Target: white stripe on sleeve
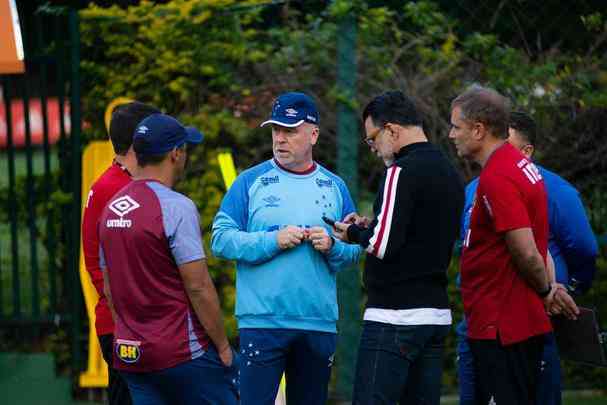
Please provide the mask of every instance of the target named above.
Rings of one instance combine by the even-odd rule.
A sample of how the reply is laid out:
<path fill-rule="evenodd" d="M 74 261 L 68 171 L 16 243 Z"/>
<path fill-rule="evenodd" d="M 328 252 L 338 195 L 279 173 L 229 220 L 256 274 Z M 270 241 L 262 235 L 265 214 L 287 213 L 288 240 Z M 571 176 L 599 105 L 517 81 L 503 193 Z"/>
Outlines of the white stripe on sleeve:
<path fill-rule="evenodd" d="M 382 206 L 373 234 L 369 241 L 369 245 L 366 251 L 383 260 L 387 246 L 392 223 L 392 219 L 394 212 L 394 207 L 396 199 L 396 193 L 400 172 L 403 170 L 397 166 L 393 166 L 388 169 L 384 186 Z"/>

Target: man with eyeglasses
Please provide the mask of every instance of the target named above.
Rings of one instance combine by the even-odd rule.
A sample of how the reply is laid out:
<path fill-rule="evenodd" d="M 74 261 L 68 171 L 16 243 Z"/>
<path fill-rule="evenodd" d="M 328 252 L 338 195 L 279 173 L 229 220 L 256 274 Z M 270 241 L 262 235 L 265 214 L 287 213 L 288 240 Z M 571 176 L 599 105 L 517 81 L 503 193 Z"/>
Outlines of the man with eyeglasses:
<path fill-rule="evenodd" d="M 374 204 L 375 219 L 371 220 L 354 214 L 335 224 L 335 235 L 344 241 L 361 245 L 367 252 L 364 279 L 368 294 L 362 334 L 358 353 L 353 404 L 439 404 L 444 343 L 452 322 L 447 293 L 447 271 L 458 230 L 464 201 L 463 184 L 456 170 L 444 154 L 429 142 L 422 128 L 422 120 L 412 100 L 399 91 L 389 91 L 373 99 L 366 107 L 362 115 L 366 136 L 365 141 L 373 152 L 384 161 L 387 170 Z"/>
<path fill-rule="evenodd" d="M 237 261 L 236 290 L 236 314 L 240 335 L 240 352 L 243 358 L 241 369 L 241 404 L 246 405 L 273 405 L 283 372 L 286 377 L 286 393 L 289 404 L 326 404 L 327 391 L 336 344 L 336 322 L 338 318 L 336 291 L 336 272 L 358 261 L 361 248 L 333 239 L 329 234 L 331 228 L 323 220 L 342 220 L 356 209 L 343 180 L 313 160 L 313 148 L 319 137 L 319 114 L 313 101 L 307 94 L 291 92 L 281 95 L 275 100 L 270 118 L 261 125 L 271 125 L 273 158 L 242 172 L 228 191 L 214 220 L 211 246 L 215 256 Z"/>
<path fill-rule="evenodd" d="M 570 183 L 554 173 L 540 166 L 536 165 L 544 181 L 548 200 L 549 241 L 548 248 L 554 263 L 556 282 L 565 287 L 571 295 L 580 295 L 590 288 L 596 268 L 596 259 L 598 252 L 597 243 L 591 228 L 578 192 Z M 545 339 L 543 351 L 541 371 L 537 392 L 537 403 L 549 405 L 561 405 L 561 373 L 558 352 L 553 334 L 548 334 Z M 466 337 L 467 331 L 467 324 L 464 318 L 457 326 L 458 343 L 457 347 L 458 361 L 458 374 L 460 385 L 460 405 L 475 405 L 475 391 L 474 368 L 471 351 Z M 508 134 L 508 142 L 530 159 L 535 151 L 536 137 L 536 124 L 533 118 L 525 112 L 515 111 L 510 114 Z M 471 208 L 478 184 L 477 177 L 466 186 L 466 201 L 462 224 L 462 239 L 469 226 Z M 569 311 L 573 309 L 571 299 L 563 309 Z M 568 295 L 565 290 L 561 294 Z"/>

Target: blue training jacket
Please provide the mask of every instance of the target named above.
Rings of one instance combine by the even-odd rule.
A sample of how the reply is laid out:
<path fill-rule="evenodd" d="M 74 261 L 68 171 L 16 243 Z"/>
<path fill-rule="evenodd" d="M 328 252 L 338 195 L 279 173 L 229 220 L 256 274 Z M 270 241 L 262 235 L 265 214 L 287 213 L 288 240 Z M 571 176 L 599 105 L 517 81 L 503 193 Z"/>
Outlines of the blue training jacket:
<path fill-rule="evenodd" d="M 577 293 L 583 293 L 590 288 L 596 269 L 596 258 L 598 254 L 598 248 L 597 241 L 592 230 L 578 192 L 571 184 L 556 174 L 536 164 L 544 180 L 548 202 L 549 230 L 549 241 L 548 248 L 555 264 L 556 281 L 569 286 Z M 465 193 L 466 200 L 462 217 L 461 238 L 462 241 L 470 224 L 471 210 L 479 179 L 475 178 L 467 185 Z M 466 334 L 465 325 L 460 324 L 457 329 L 459 334 Z"/>
<path fill-rule="evenodd" d="M 338 314 L 336 291 L 336 272 L 348 265 L 359 262 L 361 246 L 348 244 L 335 240 L 332 248 L 326 256 L 315 250 L 308 241 L 294 248 L 282 251 L 278 246 L 277 235 L 279 230 L 289 225 L 307 228 L 322 225 L 331 236 L 332 229 L 321 220 L 323 216 L 340 221 L 348 214 L 356 210 L 348 190 L 343 180 L 320 165 L 310 173 L 301 175 L 283 170 L 271 159 L 242 172 L 237 178 L 225 196 L 214 220 L 211 249 L 216 256 L 237 261 L 236 296 L 236 315 L 240 328 L 281 328 L 311 330 L 335 333 Z"/>

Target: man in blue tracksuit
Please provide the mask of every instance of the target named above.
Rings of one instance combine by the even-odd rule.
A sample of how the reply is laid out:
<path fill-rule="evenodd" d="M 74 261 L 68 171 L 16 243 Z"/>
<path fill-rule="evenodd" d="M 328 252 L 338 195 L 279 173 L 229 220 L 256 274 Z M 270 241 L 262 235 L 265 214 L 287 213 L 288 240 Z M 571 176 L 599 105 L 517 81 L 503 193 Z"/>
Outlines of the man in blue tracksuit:
<path fill-rule="evenodd" d="M 565 285 L 572 296 L 582 294 L 590 288 L 596 268 L 596 259 L 598 252 L 598 246 L 577 190 L 564 179 L 536 164 L 544 181 L 548 198 L 549 224 L 550 229 L 549 240 L 549 251 L 555 264 L 556 282 Z M 540 379 L 538 384 L 537 403 L 544 405 L 561 405 L 561 368 L 556 343 L 553 334 L 548 334 L 545 342 Z M 460 405 L 476 405 L 475 396 L 474 371 L 472 357 L 466 337 L 467 333 L 467 326 L 464 318 L 457 326 L 458 373 L 460 388 Z M 522 112 L 512 112 L 510 120 L 508 141 L 529 158 L 533 155 L 536 133 L 536 126 L 533 118 Z M 470 213 L 478 183 L 478 177 L 466 186 L 466 200 L 462 222 L 462 239 L 469 227 Z"/>
<path fill-rule="evenodd" d="M 274 102 L 271 118 L 261 125 L 271 125 L 274 157 L 243 172 L 228 191 L 214 220 L 211 247 L 216 256 L 237 261 L 236 297 L 236 315 L 240 331 L 241 375 L 241 400 L 243 405 L 274 404 L 281 377 L 285 371 L 287 383 L 287 400 L 289 404 L 324 404 L 336 345 L 336 322 L 338 318 L 336 291 L 336 272 L 359 259 L 361 248 L 330 237 L 330 226 L 322 219 L 341 221 L 356 209 L 343 180 L 312 160 L 312 150 L 319 137 L 319 115 L 311 98 L 303 93 L 285 93 Z"/>

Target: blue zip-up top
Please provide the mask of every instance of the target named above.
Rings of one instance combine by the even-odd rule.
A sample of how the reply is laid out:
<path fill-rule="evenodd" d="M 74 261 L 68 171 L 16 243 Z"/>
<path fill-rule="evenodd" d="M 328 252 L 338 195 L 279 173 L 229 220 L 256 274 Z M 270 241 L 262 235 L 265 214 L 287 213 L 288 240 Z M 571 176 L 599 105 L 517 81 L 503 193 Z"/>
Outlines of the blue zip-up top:
<path fill-rule="evenodd" d="M 355 207 L 345 184 L 339 177 L 319 165 L 310 173 L 300 175 L 283 170 L 271 159 L 247 170 L 239 175 L 224 198 L 219 211 L 214 220 L 211 249 L 216 256 L 237 261 L 236 291 L 237 295 L 236 314 L 240 328 L 279 328 L 311 330 L 335 333 L 338 314 L 336 291 L 336 272 L 350 264 L 357 263 L 361 249 L 358 245 L 352 245 L 336 240 L 328 254 L 324 255 L 317 251 L 307 242 L 289 250 L 281 250 L 278 245 L 277 232 L 288 225 L 303 227 L 324 226 L 330 235 L 333 230 L 321 220 L 322 216 L 341 221 L 347 214 L 355 211 Z"/>

